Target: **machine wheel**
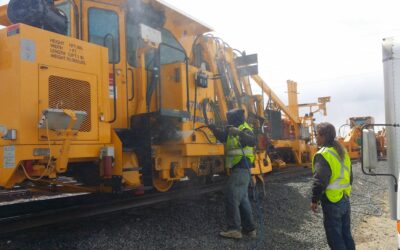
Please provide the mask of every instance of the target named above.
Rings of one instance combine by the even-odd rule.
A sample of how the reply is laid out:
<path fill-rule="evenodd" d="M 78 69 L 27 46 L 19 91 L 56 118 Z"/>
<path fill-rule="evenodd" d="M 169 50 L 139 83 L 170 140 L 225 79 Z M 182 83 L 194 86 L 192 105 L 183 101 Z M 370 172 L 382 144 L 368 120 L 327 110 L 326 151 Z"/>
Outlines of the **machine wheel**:
<path fill-rule="evenodd" d="M 174 182 L 172 181 L 167 181 L 159 177 L 158 172 L 154 171 L 153 178 L 153 185 L 156 190 L 160 192 L 165 192 L 169 190 L 173 185 Z"/>

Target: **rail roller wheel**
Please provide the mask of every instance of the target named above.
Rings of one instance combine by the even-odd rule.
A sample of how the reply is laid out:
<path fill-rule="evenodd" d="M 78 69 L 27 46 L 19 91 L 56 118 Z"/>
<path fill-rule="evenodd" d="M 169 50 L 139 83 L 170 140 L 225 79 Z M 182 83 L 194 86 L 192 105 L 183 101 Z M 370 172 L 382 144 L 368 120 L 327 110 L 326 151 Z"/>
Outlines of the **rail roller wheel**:
<path fill-rule="evenodd" d="M 160 172 L 158 171 L 153 171 L 153 176 L 152 181 L 153 179 L 153 185 L 156 190 L 160 192 L 165 192 L 169 190 L 173 185 L 174 183 L 173 181 L 169 181 L 164 179 L 159 176 Z"/>

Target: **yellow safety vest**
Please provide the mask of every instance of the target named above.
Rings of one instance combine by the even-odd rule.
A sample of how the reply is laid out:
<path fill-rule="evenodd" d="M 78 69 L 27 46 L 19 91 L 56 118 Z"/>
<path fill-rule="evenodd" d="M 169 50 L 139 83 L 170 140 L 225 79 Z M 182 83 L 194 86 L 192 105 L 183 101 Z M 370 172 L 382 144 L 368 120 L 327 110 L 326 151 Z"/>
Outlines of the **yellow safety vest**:
<path fill-rule="evenodd" d="M 239 163 L 243 156 L 244 155 L 249 159 L 251 163 L 253 163 L 255 158 L 254 153 L 254 148 L 249 146 L 247 146 L 242 149 L 240 146 L 239 138 L 238 134 L 237 136 L 228 135 L 226 146 L 226 160 L 225 164 L 227 168 L 231 168 L 238 163 Z M 244 123 L 240 125 L 238 129 L 241 131 L 245 129 L 247 129 L 251 131 L 253 131 L 253 130 L 245 121 Z"/>
<path fill-rule="evenodd" d="M 344 194 L 350 197 L 351 187 L 350 181 L 351 171 L 351 163 L 350 158 L 347 152 L 345 151 L 344 159 L 341 160 L 336 150 L 332 147 L 322 147 L 314 156 L 312 162 L 312 172 L 315 172 L 314 166 L 314 162 L 315 156 L 319 154 L 322 155 L 329 165 L 331 170 L 331 176 L 327 187 L 325 193 L 327 197 L 330 202 L 335 203 L 341 200 Z"/>

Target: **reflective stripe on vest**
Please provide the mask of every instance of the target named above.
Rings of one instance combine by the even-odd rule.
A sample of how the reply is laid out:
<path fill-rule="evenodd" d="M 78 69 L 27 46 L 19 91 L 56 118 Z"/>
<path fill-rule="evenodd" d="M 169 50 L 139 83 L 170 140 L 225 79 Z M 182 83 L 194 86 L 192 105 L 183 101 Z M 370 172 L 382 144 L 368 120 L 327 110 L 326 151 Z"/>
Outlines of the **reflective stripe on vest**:
<path fill-rule="evenodd" d="M 242 150 L 242 149 L 230 149 L 232 150 L 227 150 L 227 156 L 232 156 L 243 155 L 244 152 L 245 155 L 252 154 L 253 154 L 253 149 L 243 149 L 243 152 Z"/>
<path fill-rule="evenodd" d="M 252 147 L 247 146 L 242 149 L 240 146 L 239 137 L 240 136 L 234 136 L 228 135 L 226 146 L 226 159 L 225 164 L 227 168 L 231 168 L 235 165 L 239 163 L 244 155 L 249 159 L 251 163 L 253 163 L 255 158 L 254 153 L 254 148 Z M 251 131 L 253 131 L 253 129 L 245 122 L 237 128 L 241 131 L 247 129 Z"/>
<path fill-rule="evenodd" d="M 329 190 L 336 189 L 342 189 L 346 188 L 350 186 L 350 183 L 340 184 L 341 181 L 345 179 L 344 178 L 345 170 L 350 176 L 350 168 L 345 165 L 343 160 L 341 160 L 339 156 L 336 153 L 329 149 L 326 149 L 328 153 L 329 153 L 336 158 L 339 163 L 341 164 L 340 175 L 337 179 L 334 180 L 334 182 L 329 184 L 326 189 L 331 189 Z"/>
<path fill-rule="evenodd" d="M 341 160 L 336 150 L 332 147 L 324 147 L 319 150 L 316 154 L 320 154 L 328 163 L 331 170 L 331 177 L 328 185 L 325 191 L 324 191 L 326 196 L 331 202 L 335 203 L 342 199 L 343 195 L 345 194 L 350 197 L 351 187 L 350 181 L 351 175 L 351 165 L 350 158 L 347 152 L 345 152 L 343 160 Z M 315 155 L 312 162 L 312 169 L 313 173 L 315 172 L 314 163 Z"/>

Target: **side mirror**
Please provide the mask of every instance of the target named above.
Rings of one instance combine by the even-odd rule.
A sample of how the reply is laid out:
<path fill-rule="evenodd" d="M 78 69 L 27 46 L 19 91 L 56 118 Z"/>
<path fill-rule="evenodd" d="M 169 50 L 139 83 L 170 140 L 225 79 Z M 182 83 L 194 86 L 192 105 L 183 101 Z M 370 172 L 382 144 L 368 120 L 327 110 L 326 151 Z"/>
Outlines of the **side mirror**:
<path fill-rule="evenodd" d="M 377 153 L 377 145 L 376 140 L 375 133 L 373 129 L 363 129 L 362 134 L 363 138 L 362 153 L 362 159 L 364 167 L 370 171 L 377 168 L 378 164 Z"/>

